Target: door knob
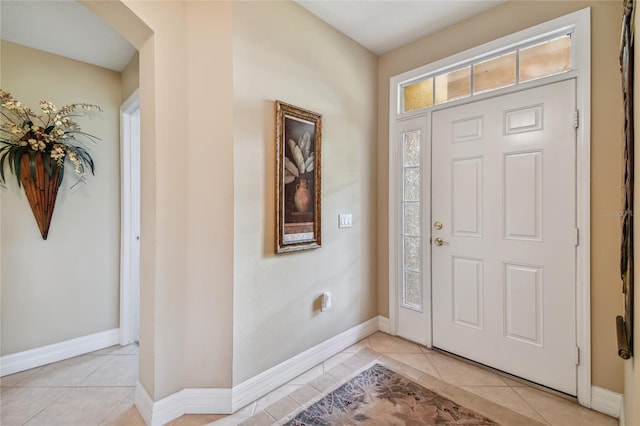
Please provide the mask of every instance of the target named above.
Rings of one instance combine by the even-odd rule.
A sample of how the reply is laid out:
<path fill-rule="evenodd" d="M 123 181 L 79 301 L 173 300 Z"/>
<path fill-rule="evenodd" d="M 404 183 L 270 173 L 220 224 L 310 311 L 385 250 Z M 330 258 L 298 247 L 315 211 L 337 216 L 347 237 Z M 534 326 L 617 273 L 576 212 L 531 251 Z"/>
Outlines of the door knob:
<path fill-rule="evenodd" d="M 446 243 L 445 242 L 442 237 L 436 237 L 434 240 L 435 245 L 437 246 L 441 246 Z"/>

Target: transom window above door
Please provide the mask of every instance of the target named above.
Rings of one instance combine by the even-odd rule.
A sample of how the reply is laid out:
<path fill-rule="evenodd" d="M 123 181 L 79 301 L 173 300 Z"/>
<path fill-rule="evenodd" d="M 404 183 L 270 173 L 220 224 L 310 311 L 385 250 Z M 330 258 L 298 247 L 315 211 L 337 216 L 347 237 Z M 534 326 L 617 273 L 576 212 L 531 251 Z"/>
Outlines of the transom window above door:
<path fill-rule="evenodd" d="M 405 113 L 423 109 L 455 100 L 464 98 L 567 72 L 572 69 L 572 40 L 571 33 L 567 33 L 523 44 L 499 52 L 495 52 L 449 68 L 430 73 L 400 84 L 400 112 Z"/>

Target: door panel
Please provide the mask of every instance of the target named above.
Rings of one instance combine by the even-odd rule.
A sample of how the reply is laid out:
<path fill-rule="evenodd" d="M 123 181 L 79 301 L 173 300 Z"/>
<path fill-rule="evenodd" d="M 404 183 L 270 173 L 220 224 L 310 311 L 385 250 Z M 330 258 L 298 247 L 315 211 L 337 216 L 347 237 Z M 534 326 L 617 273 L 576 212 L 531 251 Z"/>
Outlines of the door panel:
<path fill-rule="evenodd" d="M 482 237 L 483 211 L 483 197 L 482 174 L 483 158 L 473 158 L 457 159 L 452 161 L 452 190 L 451 197 L 453 205 L 452 208 L 453 213 L 452 224 L 454 235 L 460 236 L 477 237 Z"/>
<path fill-rule="evenodd" d="M 533 151 L 535 152 L 508 154 L 504 156 L 503 178 L 504 186 L 504 217 L 505 239 L 538 241 L 542 241 L 542 151 Z"/>
<path fill-rule="evenodd" d="M 442 229 L 432 229 L 432 281 L 433 345 L 437 347 L 572 395 L 576 395 L 575 248 L 575 130 L 573 124 L 575 105 L 575 81 L 570 80 L 437 111 L 432 114 L 432 219 L 443 224 Z"/>
<path fill-rule="evenodd" d="M 453 303 L 453 318 L 455 323 L 472 327 L 481 330 L 483 327 L 483 313 L 484 307 L 482 293 L 483 295 L 483 261 L 480 259 L 475 259 L 452 257 L 452 281 Z"/>
<path fill-rule="evenodd" d="M 504 263 L 505 272 L 504 276 L 505 296 L 505 315 L 506 337 L 542 346 L 542 316 L 542 268 L 522 265 Z"/>

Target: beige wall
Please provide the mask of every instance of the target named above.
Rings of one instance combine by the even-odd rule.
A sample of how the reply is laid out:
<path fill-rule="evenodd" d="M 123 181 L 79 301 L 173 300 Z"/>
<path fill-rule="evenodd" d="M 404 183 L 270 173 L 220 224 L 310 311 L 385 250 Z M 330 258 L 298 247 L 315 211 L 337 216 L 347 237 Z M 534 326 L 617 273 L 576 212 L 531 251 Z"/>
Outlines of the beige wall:
<path fill-rule="evenodd" d="M 375 316 L 377 312 L 375 264 L 376 242 L 376 92 L 377 60 L 376 56 L 326 24 L 293 2 L 233 2 L 234 105 L 234 162 L 235 224 L 234 253 L 234 385 L 239 383 L 343 331 Z M 322 249 L 275 255 L 275 105 L 277 99 L 323 114 L 322 157 Z M 323 291 L 332 291 L 333 309 L 320 314 L 317 300 Z M 338 229 L 338 213 L 353 213 L 353 228 Z"/>
<path fill-rule="evenodd" d="M 233 233 L 233 114 L 231 2 L 176 2 L 152 1 L 96 2 L 81 2 L 121 32 L 140 52 L 141 139 L 141 313 L 140 382 L 155 401 L 185 388 L 227 388 L 231 386 L 232 355 Z"/>
<path fill-rule="evenodd" d="M 624 381 L 624 416 L 626 425 L 635 425 L 640 424 L 640 363 L 639 359 L 640 353 L 640 288 L 638 284 L 640 280 L 640 222 L 634 220 L 634 264 L 635 268 L 634 273 L 635 277 L 634 290 L 634 356 L 625 362 Z M 634 162 L 635 173 L 634 178 L 634 212 L 640 212 L 640 92 L 640 66 L 636 63 L 634 70 L 634 79 L 635 83 L 634 94 L 635 155 Z M 640 19 L 636 9 L 634 26 L 636 42 L 634 44 L 634 53 L 636 58 L 640 58 L 640 46 L 638 42 L 638 31 Z"/>
<path fill-rule="evenodd" d="M 376 315 L 376 280 L 372 265 L 375 254 L 375 212 L 376 57 L 290 2 L 123 2 L 82 2 L 126 36 L 140 50 L 140 74 L 142 141 L 142 226 L 141 383 L 155 401 L 186 387 L 225 388 L 239 382 L 342 331 Z M 310 252 L 273 256 L 274 190 L 274 120 L 273 101 L 276 97 L 325 114 L 323 162 L 329 166 L 323 172 L 323 248 Z M 320 316 L 312 307 L 315 298 L 326 289 L 334 292 L 334 310 Z M 337 231 L 337 212 L 354 213 L 354 228 Z"/>
<path fill-rule="evenodd" d="M 622 362 L 616 355 L 615 316 L 621 312 L 620 304 L 618 262 L 620 225 L 618 217 L 605 216 L 605 210 L 621 210 L 622 154 L 621 147 L 622 115 L 618 55 L 620 31 L 621 3 L 617 1 L 511 1 L 379 57 L 378 96 L 378 138 L 378 197 L 379 226 L 378 239 L 379 313 L 388 316 L 388 185 L 389 79 L 393 76 L 535 25 L 586 7 L 592 7 L 592 119 L 591 134 L 592 140 L 591 185 L 592 257 L 591 261 L 592 339 L 592 384 L 618 392 L 623 391 Z"/>
<path fill-rule="evenodd" d="M 48 100 L 59 106 L 80 102 L 100 105 L 105 112 L 78 120 L 83 130 L 103 139 L 96 144 L 87 144 L 96 165 L 96 176 L 88 175 L 86 184 L 79 184 L 71 188 L 78 180 L 69 167 L 58 195 L 48 239 L 43 241 L 23 191 L 19 188 L 13 175 L 9 175 L 6 189 L 0 190 L 2 241 L 1 309 L 2 315 L 2 356 L 119 327 L 119 249 L 120 239 L 119 140 L 120 74 L 112 71 L 3 41 L 0 45 L 1 53 L 0 86 L 35 111 L 39 110 L 39 100 Z"/>
<path fill-rule="evenodd" d="M 124 102 L 132 95 L 139 86 L 139 54 L 137 51 L 133 56 L 129 62 L 121 72 L 122 95 L 121 97 Z"/>

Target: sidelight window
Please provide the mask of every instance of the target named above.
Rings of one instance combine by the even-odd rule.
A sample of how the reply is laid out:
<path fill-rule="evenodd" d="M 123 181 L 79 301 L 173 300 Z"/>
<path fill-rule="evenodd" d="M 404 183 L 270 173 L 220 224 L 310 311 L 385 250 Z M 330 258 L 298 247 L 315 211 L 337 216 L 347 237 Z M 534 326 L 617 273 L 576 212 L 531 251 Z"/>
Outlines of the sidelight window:
<path fill-rule="evenodd" d="M 404 307 L 416 310 L 422 310 L 422 283 L 421 279 L 422 269 L 421 264 L 422 254 L 421 250 L 422 244 L 421 221 L 421 167 L 420 152 L 422 136 L 420 129 L 406 132 L 402 134 L 403 176 L 403 206 L 402 213 L 403 235 L 403 281 L 402 302 Z"/>

